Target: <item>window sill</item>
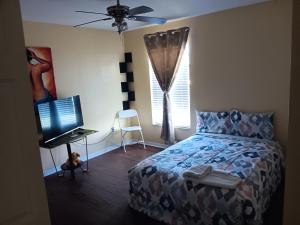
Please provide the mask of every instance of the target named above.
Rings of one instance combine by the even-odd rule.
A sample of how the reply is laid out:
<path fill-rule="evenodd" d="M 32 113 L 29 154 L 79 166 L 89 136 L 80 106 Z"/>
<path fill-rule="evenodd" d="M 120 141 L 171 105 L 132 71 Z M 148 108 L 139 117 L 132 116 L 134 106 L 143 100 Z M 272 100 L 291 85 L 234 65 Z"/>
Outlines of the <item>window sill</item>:
<path fill-rule="evenodd" d="M 173 128 L 178 129 L 186 130 L 191 129 L 191 126 L 176 126 Z M 162 127 L 162 124 L 152 124 L 153 126 Z"/>

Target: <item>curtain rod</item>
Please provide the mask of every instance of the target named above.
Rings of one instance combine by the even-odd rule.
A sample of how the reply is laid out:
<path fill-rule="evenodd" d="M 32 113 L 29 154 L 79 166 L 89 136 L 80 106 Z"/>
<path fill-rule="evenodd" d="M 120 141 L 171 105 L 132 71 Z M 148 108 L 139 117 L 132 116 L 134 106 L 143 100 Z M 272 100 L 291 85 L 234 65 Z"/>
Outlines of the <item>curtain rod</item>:
<path fill-rule="evenodd" d="M 155 36 L 160 35 L 160 36 L 170 33 L 174 34 L 174 33 L 182 31 L 184 28 L 184 31 L 188 31 L 191 29 L 188 27 L 183 27 L 181 28 L 168 30 L 166 31 L 160 31 L 155 33 L 143 35 L 146 37 L 151 38 L 153 36 Z"/>

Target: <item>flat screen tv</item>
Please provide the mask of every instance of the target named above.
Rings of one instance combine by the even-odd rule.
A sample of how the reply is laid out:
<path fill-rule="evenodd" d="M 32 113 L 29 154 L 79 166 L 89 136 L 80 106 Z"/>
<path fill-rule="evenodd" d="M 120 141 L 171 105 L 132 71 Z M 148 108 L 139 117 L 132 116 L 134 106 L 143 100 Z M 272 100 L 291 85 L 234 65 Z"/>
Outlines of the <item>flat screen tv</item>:
<path fill-rule="evenodd" d="M 44 103 L 37 105 L 40 124 L 41 129 L 43 137 L 43 142 L 48 142 L 64 134 L 72 131 L 79 127 L 83 126 L 83 119 L 79 95 L 71 97 L 57 100 Z"/>

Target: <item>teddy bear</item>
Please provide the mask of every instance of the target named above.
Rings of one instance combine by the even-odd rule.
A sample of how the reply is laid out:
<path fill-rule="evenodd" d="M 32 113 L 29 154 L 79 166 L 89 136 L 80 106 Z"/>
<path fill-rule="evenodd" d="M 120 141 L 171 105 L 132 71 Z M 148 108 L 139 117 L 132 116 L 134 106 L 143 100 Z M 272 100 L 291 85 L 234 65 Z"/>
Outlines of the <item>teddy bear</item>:
<path fill-rule="evenodd" d="M 80 154 L 76 152 L 72 152 L 71 155 L 73 167 L 74 165 L 75 167 L 79 165 L 80 163 Z M 66 165 L 69 166 L 70 166 L 69 158 L 68 160 L 67 158 Z"/>

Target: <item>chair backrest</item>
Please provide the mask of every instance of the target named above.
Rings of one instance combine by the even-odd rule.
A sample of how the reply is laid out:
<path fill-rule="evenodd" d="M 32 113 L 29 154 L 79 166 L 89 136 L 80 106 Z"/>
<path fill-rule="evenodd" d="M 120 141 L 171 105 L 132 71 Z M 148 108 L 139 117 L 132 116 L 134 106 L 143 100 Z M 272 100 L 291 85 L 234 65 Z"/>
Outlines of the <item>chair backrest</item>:
<path fill-rule="evenodd" d="M 137 111 L 133 109 L 131 109 L 127 110 L 119 111 L 118 114 L 119 118 L 125 118 L 138 117 L 138 115 Z"/>

